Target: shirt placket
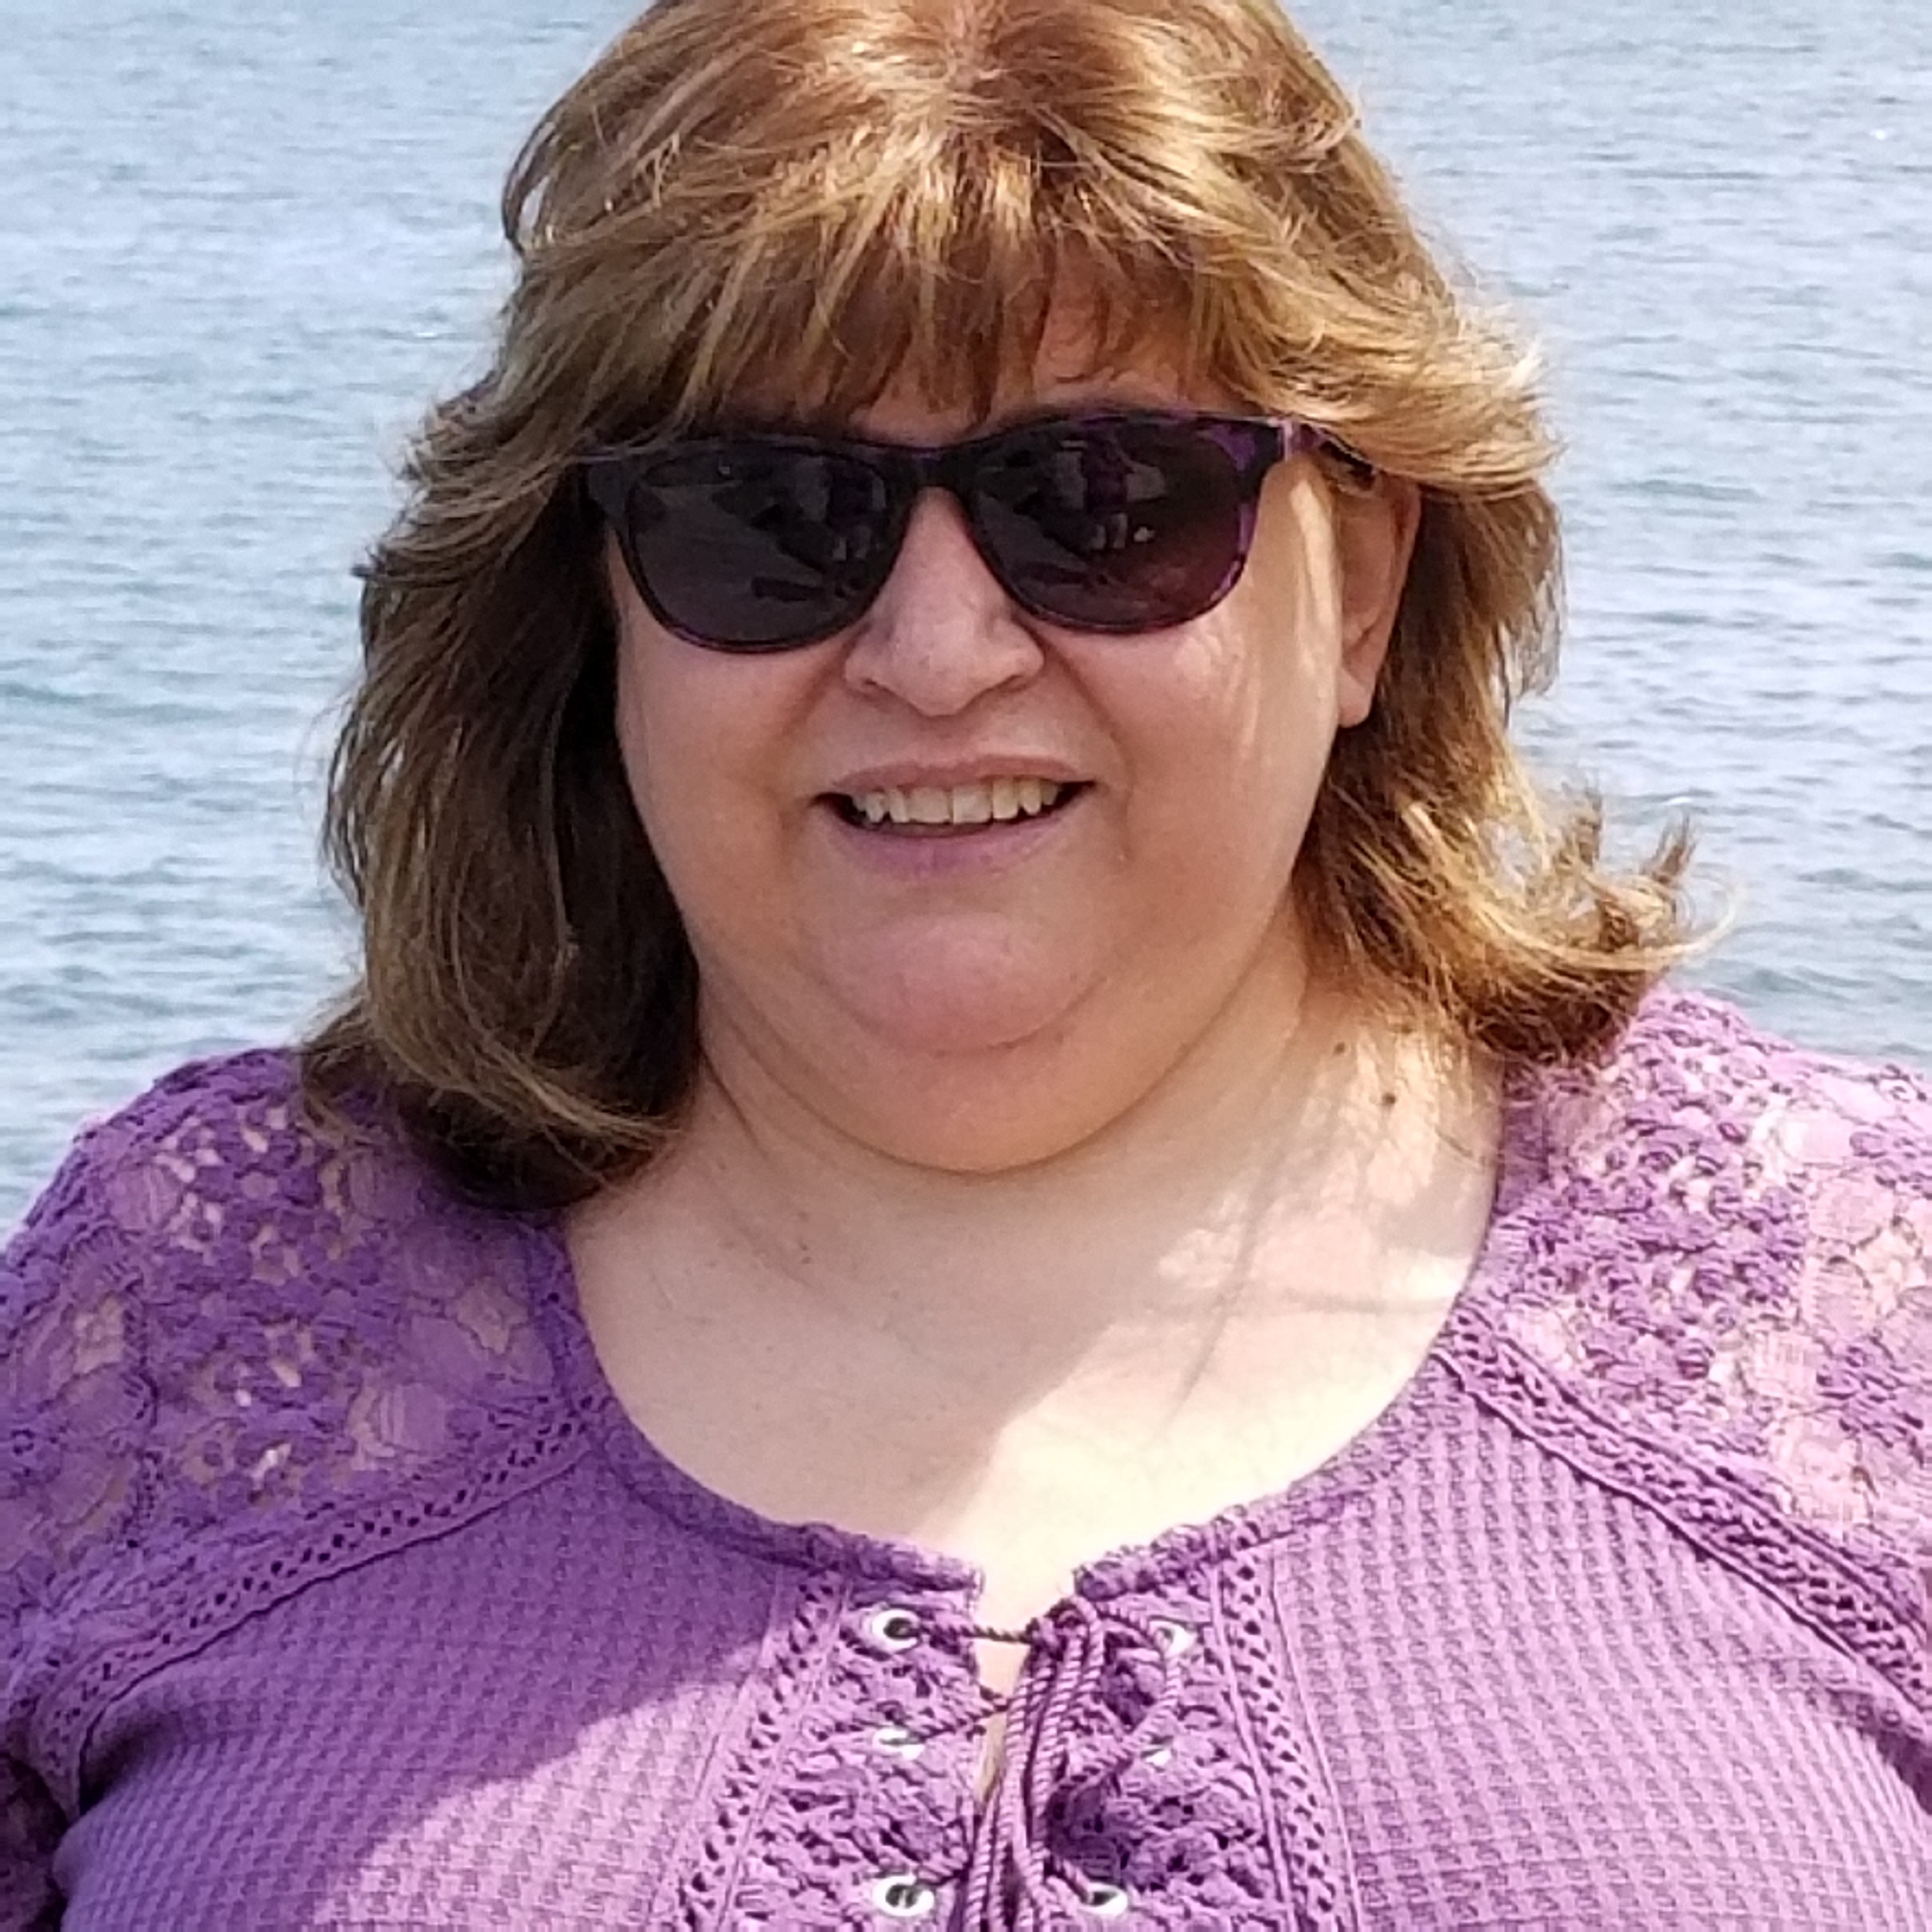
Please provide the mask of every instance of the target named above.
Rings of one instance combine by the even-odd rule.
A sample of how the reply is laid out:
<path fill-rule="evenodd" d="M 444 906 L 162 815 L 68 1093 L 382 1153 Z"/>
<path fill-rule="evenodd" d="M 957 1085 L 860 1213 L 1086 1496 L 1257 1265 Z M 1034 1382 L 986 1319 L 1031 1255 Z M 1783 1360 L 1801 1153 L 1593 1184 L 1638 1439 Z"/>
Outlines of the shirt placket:
<path fill-rule="evenodd" d="M 1082 1863 L 1069 1843 L 1068 1822 L 1078 1806 L 1103 1800 L 1120 1775 L 1138 1760 L 1159 1767 L 1172 1757 L 1167 1716 L 1178 1659 L 1192 1642 L 1186 1625 L 1071 1597 L 1020 1633 L 976 1630 L 980 1640 L 1023 1643 L 1027 1654 L 1008 1710 L 1004 1754 L 964 1876 L 958 1922 L 963 1932 L 1042 1932 L 1048 1926 L 1126 1918 L 1136 1902 L 1127 1884 Z M 1131 1670 L 1141 1678 L 1122 1700 L 1121 1674 Z"/>

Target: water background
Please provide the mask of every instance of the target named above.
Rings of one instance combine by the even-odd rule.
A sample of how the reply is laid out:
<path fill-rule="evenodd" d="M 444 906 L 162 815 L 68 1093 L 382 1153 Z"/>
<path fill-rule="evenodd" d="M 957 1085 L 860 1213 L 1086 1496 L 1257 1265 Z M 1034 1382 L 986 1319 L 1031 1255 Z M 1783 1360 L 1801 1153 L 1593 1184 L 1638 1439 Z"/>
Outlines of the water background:
<path fill-rule="evenodd" d="M 427 400 L 474 371 L 504 278 L 496 188 L 530 121 L 622 22 L 624 8 L 495 1 L 0 0 L 0 1226 L 22 1208 L 76 1124 L 187 1055 L 290 1036 L 345 972 L 350 938 L 318 876 L 313 838 L 328 719 L 354 661 L 352 562 L 395 502 L 386 468 Z M 1523 722 L 1544 766 L 1600 784 L 1637 836 L 1685 804 L 1703 824 L 1706 898 L 1736 892 L 1738 928 L 1697 975 L 1780 1029 L 1816 1045 L 1932 1064 L 1932 15 L 1922 0 L 1629 0 L 1612 10 L 1541 0 L 1309 0 L 1297 15 L 1354 91 L 1435 233 L 1544 338 L 1567 457 L 1558 484 L 1570 518 L 1573 625 L 1564 680 Z"/>

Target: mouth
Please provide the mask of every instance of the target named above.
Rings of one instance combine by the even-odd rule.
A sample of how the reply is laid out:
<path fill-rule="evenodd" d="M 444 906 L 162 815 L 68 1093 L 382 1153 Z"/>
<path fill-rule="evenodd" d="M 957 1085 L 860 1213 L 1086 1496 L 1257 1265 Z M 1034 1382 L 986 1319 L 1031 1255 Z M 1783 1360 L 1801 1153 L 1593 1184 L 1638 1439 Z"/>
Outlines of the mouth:
<path fill-rule="evenodd" d="M 949 788 L 887 788 L 856 794 L 836 792 L 824 794 L 824 800 L 844 823 L 857 829 L 886 836 L 925 838 L 982 836 L 1011 826 L 1034 823 L 1060 814 L 1091 786 L 1086 782 L 1067 782 L 1016 775 Z"/>

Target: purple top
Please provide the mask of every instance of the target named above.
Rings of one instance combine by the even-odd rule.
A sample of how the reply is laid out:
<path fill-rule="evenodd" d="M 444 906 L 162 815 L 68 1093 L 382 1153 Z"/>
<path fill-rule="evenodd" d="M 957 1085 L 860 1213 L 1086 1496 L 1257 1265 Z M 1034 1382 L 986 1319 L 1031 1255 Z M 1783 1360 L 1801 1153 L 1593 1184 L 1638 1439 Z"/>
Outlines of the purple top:
<path fill-rule="evenodd" d="M 766 1520 L 710 1492 L 658 1456 L 622 1414 L 589 1346 L 556 1227 L 456 1205 L 397 1147 L 345 1152 L 302 1124 L 286 1056 L 264 1052 L 184 1069 L 82 1142 L 10 1250 L 0 1304 L 0 1925 L 195 1932 L 322 1927 L 985 1928 L 1582 1928 L 1927 1932 L 1932 1896 L 1932 1094 L 1912 1078 L 1799 1054 L 1701 1000 L 1655 995 L 1607 1068 L 1515 1082 L 1493 1223 L 1475 1271 L 1424 1366 L 1390 1408 L 1324 1467 L 1281 1493 L 1094 1563 L 1031 1631 L 999 1786 L 981 1804 L 972 1784 L 991 1699 L 974 1672 L 974 1576 L 917 1548 Z"/>

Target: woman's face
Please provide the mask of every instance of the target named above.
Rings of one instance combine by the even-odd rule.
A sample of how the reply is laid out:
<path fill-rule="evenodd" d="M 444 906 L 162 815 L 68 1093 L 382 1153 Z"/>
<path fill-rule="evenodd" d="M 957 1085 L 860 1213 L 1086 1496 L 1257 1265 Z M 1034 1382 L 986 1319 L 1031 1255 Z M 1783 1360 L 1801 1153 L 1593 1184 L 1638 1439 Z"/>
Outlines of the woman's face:
<path fill-rule="evenodd" d="M 655 622 L 610 548 L 607 561 L 620 626 L 616 728 L 640 818 L 682 914 L 700 973 L 702 1030 L 710 1070 L 742 1106 L 778 1096 L 826 1126 L 898 1159 L 956 1171 L 998 1172 L 1065 1151 L 1132 1109 L 1193 1054 L 1269 1049 L 1290 1028 L 1306 974 L 1288 884 L 1335 732 L 1366 715 L 1406 570 L 1416 508 L 1410 490 L 1338 494 L 1304 457 L 1270 472 L 1244 578 L 1216 609 L 1177 628 L 1124 638 L 1060 629 L 1016 608 L 980 560 L 956 501 L 935 492 L 919 501 L 897 566 L 876 603 L 848 632 L 794 652 L 735 656 L 693 647 Z M 1037 367 L 998 412 L 1112 404 L 1226 409 L 1228 398 L 1182 390 L 1167 359 L 1150 350 L 1108 376 L 1081 375 L 1084 336 L 1070 321 L 1050 328 Z M 951 827 L 854 824 L 850 800 L 963 788 L 1003 812 L 1056 785 L 1064 801 L 1040 816 Z M 878 440 L 935 442 L 981 428 L 895 388 L 854 422 L 854 433 Z"/>

